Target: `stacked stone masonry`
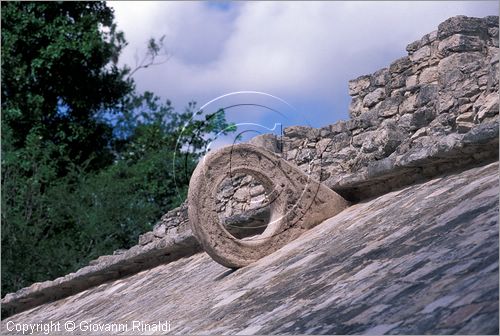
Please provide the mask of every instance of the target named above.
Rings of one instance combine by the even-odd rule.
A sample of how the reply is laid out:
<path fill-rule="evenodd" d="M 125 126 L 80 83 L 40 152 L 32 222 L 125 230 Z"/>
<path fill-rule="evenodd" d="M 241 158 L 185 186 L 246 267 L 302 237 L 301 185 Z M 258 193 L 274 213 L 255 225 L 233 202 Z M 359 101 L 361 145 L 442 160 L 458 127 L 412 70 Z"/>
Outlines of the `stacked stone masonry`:
<path fill-rule="evenodd" d="M 251 143 L 263 147 L 292 162 L 315 179 L 322 182 L 351 201 L 357 201 L 381 194 L 426 178 L 430 178 L 443 172 L 489 160 L 495 160 L 498 156 L 498 115 L 499 111 L 498 52 L 498 17 L 474 18 L 459 16 L 448 19 L 439 25 L 438 29 L 407 46 L 408 55 L 395 61 L 388 67 L 350 81 L 348 89 L 352 99 L 350 107 L 350 120 L 342 121 L 319 129 L 301 126 L 285 127 L 283 138 L 268 134 L 251 139 Z M 232 214 L 245 205 L 235 194 L 249 194 L 246 185 L 241 184 L 225 192 L 226 201 L 225 212 Z"/>
<path fill-rule="evenodd" d="M 295 164 L 304 171 L 353 202 L 367 199 L 447 172 L 498 160 L 498 116 L 499 112 L 498 51 L 498 17 L 473 18 L 458 16 L 449 19 L 439 25 L 438 30 L 428 34 L 407 46 L 408 55 L 393 62 L 388 67 L 350 81 L 348 87 L 352 100 L 349 111 L 351 119 L 320 128 L 297 126 L 285 128 L 282 138 L 267 134 L 252 139 L 250 143 L 262 147 Z M 141 236 L 138 245 L 128 250 L 117 251 L 113 256 L 103 256 L 77 272 L 55 280 L 36 284 L 6 296 L 2 301 L 3 314 L 11 314 L 53 300 L 73 294 L 91 286 L 147 269 L 183 256 L 198 252 L 200 248 L 188 226 L 187 207 L 184 205 L 165 214 L 152 231 Z M 243 222 L 247 225 L 264 222 L 268 212 L 264 203 L 248 207 L 249 201 L 265 197 L 263 190 L 255 180 L 241 175 L 222 188 L 218 201 L 220 214 L 228 223 Z"/>
<path fill-rule="evenodd" d="M 408 55 L 397 60 L 388 67 L 349 82 L 349 93 L 352 97 L 350 112 L 351 119 L 318 129 L 295 127 L 285 129 L 283 141 L 285 158 L 294 162 L 306 171 L 311 162 L 314 169 L 313 176 L 334 189 L 343 190 L 343 186 L 355 181 L 370 180 L 386 171 L 393 181 L 397 168 L 407 168 L 410 175 L 433 174 L 432 170 L 440 168 L 435 164 L 444 165 L 457 164 L 455 159 L 459 156 L 463 165 L 489 157 L 494 157 L 497 152 L 499 100 L 498 87 L 498 17 L 474 18 L 460 16 L 451 18 L 440 24 L 438 29 L 407 46 Z"/>

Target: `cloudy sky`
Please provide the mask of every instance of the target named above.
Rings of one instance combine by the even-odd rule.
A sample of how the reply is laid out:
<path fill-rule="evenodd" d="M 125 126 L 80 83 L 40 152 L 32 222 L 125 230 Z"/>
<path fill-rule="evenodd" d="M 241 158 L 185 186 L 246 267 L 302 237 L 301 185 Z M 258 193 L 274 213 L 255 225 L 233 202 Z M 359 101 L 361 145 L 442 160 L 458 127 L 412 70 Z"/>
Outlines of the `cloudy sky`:
<path fill-rule="evenodd" d="M 149 90 L 172 101 L 176 109 L 183 109 L 189 101 L 197 101 L 199 106 L 228 93 L 243 91 L 258 91 L 266 94 L 246 93 L 228 95 L 209 104 L 212 109 L 237 104 L 257 104 L 228 110 L 228 119 L 237 122 L 262 123 L 271 128 L 274 120 L 288 126 L 292 124 L 308 124 L 319 127 L 347 118 L 350 99 L 347 92 L 347 81 L 387 66 L 394 60 L 406 54 L 405 47 L 411 42 L 436 29 L 439 23 L 454 15 L 478 16 L 498 15 L 498 1 L 388 2 L 147 2 L 114 2 L 107 2 L 114 10 L 119 29 L 123 30 L 129 43 L 120 60 L 134 68 L 135 58 L 144 54 L 148 38 L 165 36 L 165 44 L 171 58 L 164 64 L 139 71 L 134 74 L 139 90 Z"/>

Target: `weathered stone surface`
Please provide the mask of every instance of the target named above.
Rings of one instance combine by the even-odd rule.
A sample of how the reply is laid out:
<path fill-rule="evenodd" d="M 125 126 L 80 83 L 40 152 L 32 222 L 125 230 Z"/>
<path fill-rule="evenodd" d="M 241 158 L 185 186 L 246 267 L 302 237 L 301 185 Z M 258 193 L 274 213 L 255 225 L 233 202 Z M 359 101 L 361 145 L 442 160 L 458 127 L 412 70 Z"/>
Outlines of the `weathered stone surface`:
<path fill-rule="evenodd" d="M 424 46 L 414 52 L 410 57 L 410 60 L 413 62 L 419 62 L 430 57 L 431 53 L 431 49 L 430 46 Z"/>
<path fill-rule="evenodd" d="M 381 102 L 377 108 L 378 112 L 378 115 L 382 117 L 390 117 L 395 115 L 398 114 L 399 110 L 399 106 L 402 100 L 402 97 L 398 96 L 396 97 L 390 97 Z"/>
<path fill-rule="evenodd" d="M 388 82 L 390 75 L 389 70 L 388 68 L 384 68 L 380 70 L 379 70 L 373 74 L 373 84 L 378 87 L 380 87 L 385 86 Z"/>
<path fill-rule="evenodd" d="M 349 91 L 349 95 L 353 96 L 358 94 L 362 91 L 366 90 L 370 85 L 370 77 L 368 76 L 361 76 L 356 79 L 352 80 L 349 81 L 348 86 Z"/>
<path fill-rule="evenodd" d="M 468 112 L 462 114 L 458 116 L 456 120 L 457 130 L 460 133 L 465 133 L 467 132 L 475 126 L 474 121 L 473 123 L 475 114 L 474 112 Z"/>
<path fill-rule="evenodd" d="M 454 108 L 456 104 L 456 98 L 454 98 L 451 94 L 447 93 L 442 93 L 441 95 L 440 93 L 438 100 L 437 109 L 439 114 L 448 112 Z"/>
<path fill-rule="evenodd" d="M 366 95 L 363 100 L 363 106 L 367 107 L 371 107 L 380 101 L 385 97 L 385 91 L 383 88 L 379 88 Z"/>
<path fill-rule="evenodd" d="M 442 40 L 451 35 L 458 34 L 470 35 L 483 36 L 487 34 L 487 27 L 488 23 L 484 19 L 462 16 L 456 16 L 446 20 L 438 26 L 438 36 L 440 40 Z M 496 23 L 498 26 L 498 17 Z"/>
<path fill-rule="evenodd" d="M 414 95 L 410 95 L 406 97 L 405 97 L 402 103 L 399 107 L 399 113 L 402 114 L 410 113 L 415 111 L 416 103 L 416 96 Z"/>
<path fill-rule="evenodd" d="M 438 70 L 437 65 L 433 67 L 425 68 L 422 72 L 419 77 L 419 83 L 424 84 L 435 82 L 438 80 Z"/>
<path fill-rule="evenodd" d="M 233 268 L 246 266 L 275 251 L 327 218 L 334 216 L 348 206 L 348 202 L 331 190 L 310 178 L 296 167 L 267 151 L 252 145 L 238 144 L 209 153 L 200 161 L 190 180 L 188 199 L 188 216 L 193 233 L 204 249 L 213 259 L 225 266 Z M 270 200 L 270 222 L 262 234 L 246 239 L 239 239 L 232 235 L 220 224 L 216 207 L 216 194 L 221 183 L 226 179 L 241 173 L 248 174 L 259 180 L 266 191 Z"/>
<path fill-rule="evenodd" d="M 489 94 L 487 97 L 482 96 L 474 103 L 473 108 L 474 111 L 477 112 L 476 116 L 476 120 L 480 122 L 484 120 L 485 118 L 494 116 L 499 114 L 499 96 L 498 92 Z"/>
<path fill-rule="evenodd" d="M 111 256 L 103 256 L 78 271 L 51 281 L 36 283 L 29 287 L 23 288 L 15 293 L 7 294 L 2 300 L 2 317 L 37 306 L 44 303 L 49 302 L 72 295 L 94 286 L 146 270 L 200 251 L 200 246 L 190 231 L 170 236 L 163 239 L 156 240 L 144 246 L 139 245 Z"/>
<path fill-rule="evenodd" d="M 310 230 L 290 244 L 253 264 L 235 271 L 229 271 L 216 263 L 204 252 L 84 291 L 79 294 L 23 312 L 2 321 L 2 334 L 8 334 L 7 323 L 38 323 L 49 320 L 65 322 L 71 320 L 78 326 L 83 320 L 98 323 L 128 323 L 128 334 L 141 334 L 139 330 L 132 330 L 132 321 L 156 322 L 170 320 L 172 334 L 363 334 L 367 333 L 414 334 L 498 334 L 498 268 L 499 264 L 498 197 L 498 164 L 495 163 L 417 184 L 353 206 Z M 84 334 L 103 334 L 96 331 Z"/>
<path fill-rule="evenodd" d="M 436 100 L 438 95 L 438 86 L 434 84 L 427 84 L 429 85 L 425 85 L 421 86 L 420 91 L 417 97 L 416 102 L 416 106 L 423 106 L 431 102 Z"/>
<path fill-rule="evenodd" d="M 474 51 L 481 51 L 485 46 L 483 41 L 480 37 L 476 36 L 471 36 L 459 34 L 455 34 L 439 42 L 438 50 L 447 56 L 448 55 L 455 52 Z"/>
<path fill-rule="evenodd" d="M 411 88 L 415 87 L 418 83 L 418 76 L 416 75 L 412 75 L 408 77 L 407 76 L 405 84 L 407 86 L 405 87 Z"/>
<path fill-rule="evenodd" d="M 409 57 L 407 56 L 400 58 L 392 63 L 391 64 L 389 68 L 389 70 L 392 74 L 393 73 L 397 74 L 402 72 L 411 66 L 411 61 Z"/>
<path fill-rule="evenodd" d="M 249 143 L 267 150 L 274 153 L 280 153 L 282 150 L 282 144 L 276 135 L 272 134 L 263 134 L 252 138 L 249 142 Z"/>
<path fill-rule="evenodd" d="M 292 137 L 306 137 L 311 128 L 310 127 L 302 126 L 291 126 L 283 129 L 283 133 L 285 136 Z"/>

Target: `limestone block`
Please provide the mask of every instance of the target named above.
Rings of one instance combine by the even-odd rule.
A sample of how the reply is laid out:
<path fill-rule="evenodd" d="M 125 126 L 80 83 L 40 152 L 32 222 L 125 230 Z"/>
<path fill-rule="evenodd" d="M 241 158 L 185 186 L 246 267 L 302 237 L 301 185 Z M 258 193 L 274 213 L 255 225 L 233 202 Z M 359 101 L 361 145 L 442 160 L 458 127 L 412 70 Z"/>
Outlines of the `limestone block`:
<path fill-rule="evenodd" d="M 393 90 L 404 87 L 406 84 L 406 77 L 401 74 L 393 74 L 393 75 L 388 84 L 388 87 Z"/>
<path fill-rule="evenodd" d="M 351 118 L 353 118 L 357 117 L 362 113 L 364 109 L 363 106 L 363 102 L 361 98 L 357 97 L 356 97 L 352 99 L 349 108 L 349 114 Z"/>
<path fill-rule="evenodd" d="M 361 93 L 367 89 L 370 85 L 370 76 L 361 76 L 356 79 L 352 80 L 349 81 L 348 85 L 349 95 L 353 96 Z"/>
<path fill-rule="evenodd" d="M 339 121 L 334 124 L 330 125 L 330 129 L 333 134 L 345 133 L 347 130 L 346 121 Z"/>
<path fill-rule="evenodd" d="M 426 45 L 428 46 L 423 46 L 423 47 L 417 50 L 410 56 L 410 60 L 413 62 L 420 62 L 430 57 L 431 53 L 431 51 L 430 46 Z"/>
<path fill-rule="evenodd" d="M 415 109 L 416 100 L 416 96 L 414 95 L 408 95 L 410 96 L 405 97 L 399 108 L 399 113 L 402 114 L 410 113 L 414 111 Z"/>
<path fill-rule="evenodd" d="M 379 88 L 372 92 L 371 92 L 364 97 L 363 102 L 363 106 L 366 107 L 371 107 L 375 105 L 377 103 L 385 98 L 385 91 L 383 88 Z"/>
<path fill-rule="evenodd" d="M 405 56 L 398 59 L 392 63 L 391 64 L 389 68 L 390 73 L 400 73 L 409 68 L 412 64 L 411 59 L 407 56 Z"/>
<path fill-rule="evenodd" d="M 442 59 L 439 63 L 438 68 L 439 73 L 443 74 L 450 72 L 454 70 L 458 70 L 465 66 L 469 65 L 476 62 L 480 64 L 484 61 L 484 56 L 479 52 L 474 51 L 472 52 L 454 53 L 447 57 Z"/>
<path fill-rule="evenodd" d="M 384 69 L 379 70 L 373 74 L 373 84 L 378 87 L 385 86 L 387 83 L 389 79 L 390 73 L 389 75 L 389 70 L 386 68 L 382 68 Z"/>
<path fill-rule="evenodd" d="M 380 103 L 377 107 L 378 115 L 382 117 L 390 117 L 395 115 L 398 114 L 399 108 L 399 106 L 402 100 L 402 96 L 394 96 L 396 97 L 391 97 L 387 98 Z"/>
<path fill-rule="evenodd" d="M 491 43 L 493 46 L 498 48 L 499 46 L 499 36 L 498 38 L 499 32 L 499 28 L 497 27 L 493 27 L 488 29 L 488 34 L 489 34 L 491 38 L 490 39 Z"/>
<path fill-rule="evenodd" d="M 427 85 L 423 85 L 420 89 L 420 91 L 417 97 L 416 104 L 416 106 L 423 106 L 427 104 L 432 101 L 436 100 L 438 96 L 438 90 L 437 85 L 433 84 L 429 84 Z"/>
<path fill-rule="evenodd" d="M 462 82 L 458 83 L 457 88 L 453 91 L 453 95 L 457 98 L 461 98 L 465 97 L 466 98 L 472 97 L 480 93 L 480 89 L 476 78 L 468 78 Z"/>
<path fill-rule="evenodd" d="M 478 111 L 476 117 L 477 121 L 481 121 L 488 117 L 491 117 L 499 113 L 499 93 L 492 93 L 485 97 L 482 96 L 474 103 L 473 108 L 474 111 Z"/>
<path fill-rule="evenodd" d="M 310 128 L 305 126 L 291 126 L 283 129 L 283 134 L 288 137 L 298 137 L 305 138 Z"/>
<path fill-rule="evenodd" d="M 458 133 L 466 133 L 470 131 L 475 125 L 473 122 L 462 121 L 462 122 L 457 121 L 457 129 Z"/>
<path fill-rule="evenodd" d="M 354 136 L 352 140 L 352 145 L 355 147 L 360 147 L 368 140 L 366 139 L 372 138 L 375 136 L 376 132 L 374 131 L 367 131 L 369 132 L 364 132 L 359 134 L 359 135 Z"/>
<path fill-rule="evenodd" d="M 456 52 L 473 51 L 481 51 L 485 45 L 484 41 L 477 36 L 471 36 L 459 34 L 454 35 L 450 36 L 443 40 L 439 42 L 438 51 L 446 55 Z"/>
<path fill-rule="evenodd" d="M 426 84 L 434 82 L 438 80 L 438 70 L 437 66 L 433 66 L 435 67 L 424 68 L 422 72 L 419 77 L 419 83 L 424 84 Z"/>
<path fill-rule="evenodd" d="M 456 118 L 456 122 L 458 123 L 461 122 L 472 122 L 474 119 L 475 113 L 473 112 L 468 112 L 460 115 Z"/>
<path fill-rule="evenodd" d="M 406 78 L 406 87 L 412 87 L 418 84 L 418 77 L 417 75 L 413 75 Z"/>
<path fill-rule="evenodd" d="M 211 152 L 200 161 L 191 178 L 188 195 L 188 216 L 193 233 L 208 254 L 216 261 L 225 266 L 233 268 L 245 266 L 277 250 L 324 220 L 337 214 L 348 206 L 348 202 L 332 190 L 307 176 L 296 167 L 269 152 L 249 144 L 239 144 Z M 239 239 L 230 234 L 221 224 L 216 209 L 216 195 L 219 185 L 232 175 L 241 173 L 251 175 L 259 181 L 264 188 L 270 200 L 270 220 L 264 232 L 260 236 Z"/>
<path fill-rule="evenodd" d="M 411 43 L 406 46 L 406 49 L 410 55 L 421 47 L 421 43 L 420 39 Z"/>
<path fill-rule="evenodd" d="M 442 40 L 449 36 L 456 34 L 458 34 L 484 36 L 487 34 L 487 27 L 486 23 L 483 19 L 471 17 L 461 16 L 456 16 L 446 20 L 438 26 L 438 38 Z M 498 18 L 497 23 L 498 25 Z"/>

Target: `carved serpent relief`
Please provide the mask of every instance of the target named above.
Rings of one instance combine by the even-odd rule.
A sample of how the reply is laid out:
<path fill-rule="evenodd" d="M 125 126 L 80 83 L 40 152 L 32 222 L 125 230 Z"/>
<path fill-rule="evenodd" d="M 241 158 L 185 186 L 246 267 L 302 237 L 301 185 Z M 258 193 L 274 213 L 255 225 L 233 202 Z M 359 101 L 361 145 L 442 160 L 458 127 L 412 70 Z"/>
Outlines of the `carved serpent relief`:
<path fill-rule="evenodd" d="M 227 267 L 236 268 L 245 266 L 275 251 L 322 221 L 335 215 L 347 207 L 349 203 L 332 190 L 306 175 L 296 167 L 265 150 L 249 144 L 239 144 L 208 153 L 200 162 L 191 177 L 188 195 L 188 214 L 193 233 L 208 254 L 217 262 Z M 268 225 L 262 234 L 252 237 L 239 239 L 230 234 L 221 223 L 216 210 L 216 195 L 219 185 L 226 179 L 241 173 L 251 175 L 262 184 L 267 195 L 271 213 Z"/>

